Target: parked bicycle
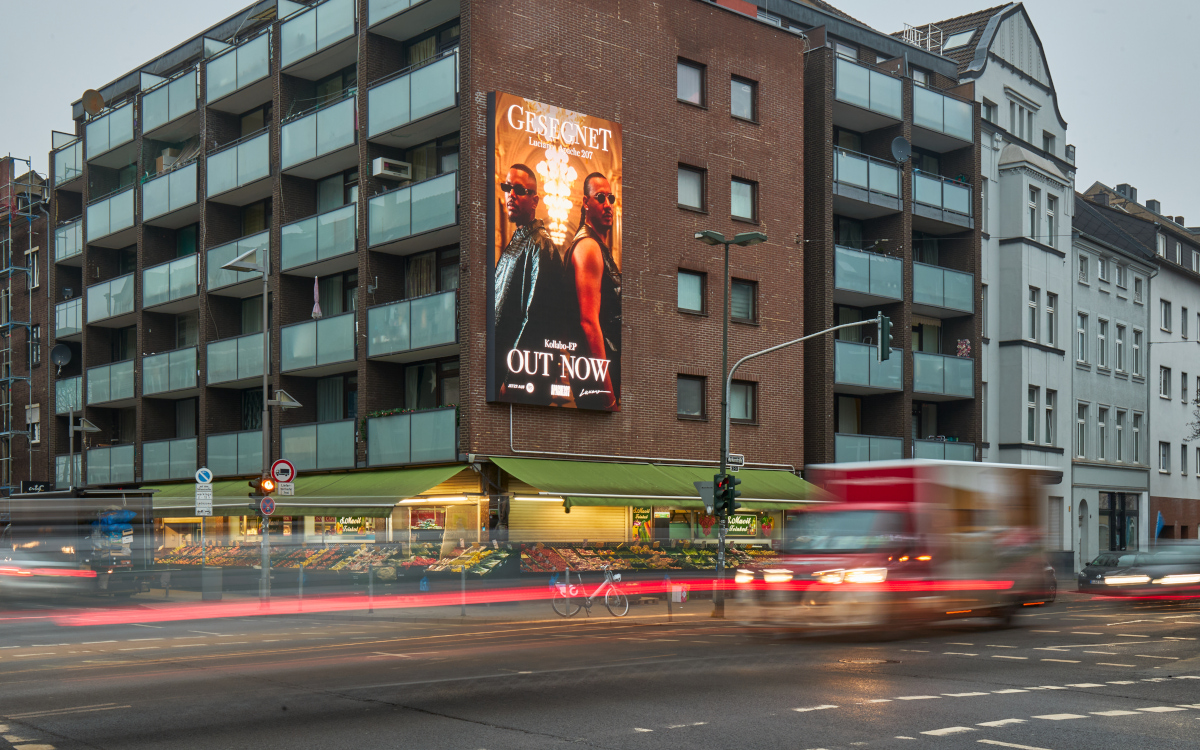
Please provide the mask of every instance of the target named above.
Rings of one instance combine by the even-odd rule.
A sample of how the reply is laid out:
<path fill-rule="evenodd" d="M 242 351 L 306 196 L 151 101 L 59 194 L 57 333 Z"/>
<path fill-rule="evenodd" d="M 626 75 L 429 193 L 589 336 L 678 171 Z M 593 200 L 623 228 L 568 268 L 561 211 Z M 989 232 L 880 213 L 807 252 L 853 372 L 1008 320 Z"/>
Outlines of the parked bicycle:
<path fill-rule="evenodd" d="M 621 575 L 612 573 L 608 565 L 603 565 L 605 579 L 590 595 L 586 594 L 581 575 L 576 573 L 579 583 L 574 585 L 571 581 L 571 572 L 569 568 L 565 571 L 565 581 L 557 582 L 552 600 L 552 605 L 555 612 L 561 616 L 569 618 L 585 607 L 590 617 L 592 602 L 604 592 L 604 605 L 614 617 L 621 617 L 627 614 L 629 607 L 629 600 L 617 585 L 621 580 Z"/>

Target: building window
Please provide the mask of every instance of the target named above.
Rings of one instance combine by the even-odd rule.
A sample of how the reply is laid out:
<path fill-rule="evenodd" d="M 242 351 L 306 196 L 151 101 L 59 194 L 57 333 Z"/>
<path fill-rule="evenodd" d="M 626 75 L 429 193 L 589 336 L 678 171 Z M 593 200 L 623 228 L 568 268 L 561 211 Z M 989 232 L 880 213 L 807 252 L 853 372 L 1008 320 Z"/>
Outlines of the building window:
<path fill-rule="evenodd" d="M 1191 258 L 1191 267 L 1194 272 L 1200 272 L 1200 252 L 1194 251 L 1194 250 L 1190 252 Z"/>
<path fill-rule="evenodd" d="M 1039 301 L 1040 291 L 1034 287 L 1030 287 L 1028 293 L 1028 328 L 1027 339 L 1037 341 L 1039 310 Z"/>
<path fill-rule="evenodd" d="M 1166 237 L 1160 234 L 1156 236 L 1156 252 L 1158 256 L 1166 258 Z"/>
<path fill-rule="evenodd" d="M 701 418 L 705 416 L 704 403 L 705 405 L 704 390 L 705 380 L 701 377 L 678 375 L 677 380 L 677 416 Z"/>
<path fill-rule="evenodd" d="M 858 49 L 851 45 L 841 42 L 835 42 L 835 51 L 838 56 L 853 61 L 857 61 L 858 57 Z"/>
<path fill-rule="evenodd" d="M 1133 463 L 1141 463 L 1140 443 L 1142 419 L 1142 415 L 1135 413 L 1132 419 L 1132 437 L 1133 459 Z"/>
<path fill-rule="evenodd" d="M 1077 405 L 1076 446 L 1076 456 L 1082 458 L 1086 456 L 1086 423 L 1088 406 L 1082 402 Z"/>
<path fill-rule="evenodd" d="M 1108 328 L 1108 321 L 1099 318 L 1098 323 L 1098 349 L 1097 353 L 1098 359 L 1098 366 L 1104 368 L 1108 368 L 1107 342 Z"/>
<path fill-rule="evenodd" d="M 1055 150 L 1055 146 L 1056 136 L 1044 131 L 1042 140 L 1043 150 L 1048 153 L 1053 154 Z"/>
<path fill-rule="evenodd" d="M 1184 404 L 1188 404 L 1188 374 L 1185 372 L 1181 372 L 1181 400 Z"/>
<path fill-rule="evenodd" d="M 1116 414 L 1115 432 L 1116 438 L 1116 460 L 1121 463 L 1124 459 L 1124 448 L 1123 444 L 1124 434 L 1124 429 L 1126 418 L 1126 412 L 1118 410 Z"/>
<path fill-rule="evenodd" d="M 1047 229 L 1046 244 L 1054 247 L 1057 243 L 1057 224 L 1056 220 L 1057 198 L 1058 197 L 1047 195 Z"/>
<path fill-rule="evenodd" d="M 705 171 L 681 165 L 678 168 L 678 187 L 677 200 L 679 205 L 698 210 L 704 210 L 704 195 Z"/>
<path fill-rule="evenodd" d="M 980 181 L 981 200 L 982 210 L 982 232 L 987 235 L 990 232 L 989 225 L 989 182 L 988 178 L 982 177 Z"/>
<path fill-rule="evenodd" d="M 733 178 L 731 182 L 731 216 L 752 221 L 757 220 L 756 205 L 756 184 L 749 181 Z"/>
<path fill-rule="evenodd" d="M 1135 276 L 1134 283 L 1134 302 L 1137 304 L 1142 304 L 1143 300 L 1143 292 L 1142 294 L 1143 286 L 1142 279 Z"/>
<path fill-rule="evenodd" d="M 1127 276 L 1128 270 L 1126 266 L 1118 264 L 1116 268 L 1116 286 L 1123 289 L 1127 288 Z"/>
<path fill-rule="evenodd" d="M 910 67 L 914 84 L 923 87 L 928 87 L 929 83 L 929 74 L 926 70 L 914 67 Z"/>
<path fill-rule="evenodd" d="M 987 398 L 988 394 L 988 382 L 981 382 L 981 404 L 982 426 L 983 441 L 988 443 L 988 402 Z"/>
<path fill-rule="evenodd" d="M 704 66 L 680 59 L 677 63 L 677 99 L 686 102 L 700 106 L 704 106 Z"/>
<path fill-rule="evenodd" d="M 1187 465 L 1187 448 L 1186 444 L 1180 444 L 1180 473 L 1186 476 L 1188 472 Z"/>
<path fill-rule="evenodd" d="M 1098 432 L 1097 455 L 1100 460 L 1104 460 L 1106 456 L 1107 424 L 1108 418 L 1108 409 L 1102 407 L 1098 409 Z"/>
<path fill-rule="evenodd" d="M 40 284 L 40 271 L 38 265 L 38 247 L 25 251 L 26 259 L 26 265 L 28 269 L 28 287 L 30 290 L 38 288 Z"/>
<path fill-rule="evenodd" d="M 40 443 L 41 438 L 40 429 L 40 404 L 33 404 L 25 407 L 26 415 L 26 429 L 29 433 L 28 438 L 31 444 Z"/>
<path fill-rule="evenodd" d="M 1177 240 L 1174 244 L 1174 252 L 1171 260 L 1177 264 L 1181 263 L 1181 244 Z"/>
<path fill-rule="evenodd" d="M 1160 329 L 1169 333 L 1171 330 L 1171 322 L 1172 316 L 1171 303 L 1172 302 L 1160 299 Z"/>
<path fill-rule="evenodd" d="M 1026 442 L 1033 443 L 1037 442 L 1036 433 L 1038 403 L 1037 405 L 1038 387 L 1030 386 L 1027 390 L 1027 411 Z"/>
<path fill-rule="evenodd" d="M 1135 329 L 1133 336 L 1132 353 L 1131 357 L 1132 363 L 1132 371 L 1135 376 L 1142 376 L 1142 371 L 1141 350 L 1143 333 Z"/>
<path fill-rule="evenodd" d="M 756 121 L 756 95 L 757 84 L 750 80 L 735 77 L 731 79 L 731 114 L 735 117 L 751 121 Z"/>
<path fill-rule="evenodd" d="M 1125 349 L 1126 327 L 1122 325 L 1116 325 L 1116 339 L 1115 343 L 1116 357 L 1116 368 L 1118 372 L 1125 372 Z"/>
<path fill-rule="evenodd" d="M 677 275 L 677 307 L 681 310 L 704 313 L 704 291 L 706 274 L 688 271 L 680 269 Z"/>
<path fill-rule="evenodd" d="M 1056 437 L 1056 416 L 1055 411 L 1056 407 L 1057 395 L 1057 391 L 1048 389 L 1046 392 L 1045 413 L 1045 420 L 1043 438 L 1046 445 L 1054 445 Z"/>
<path fill-rule="evenodd" d="M 983 119 L 994 124 L 997 124 L 997 105 L 985 98 L 982 104 L 982 115 Z"/>
<path fill-rule="evenodd" d="M 756 384 L 748 381 L 732 381 L 730 392 L 730 420 L 736 422 L 751 423 L 756 421 Z"/>
<path fill-rule="evenodd" d="M 1087 363 L 1087 348 L 1086 350 L 1088 316 L 1083 313 L 1077 313 L 1077 361 L 1083 363 Z"/>
<path fill-rule="evenodd" d="M 1098 258 L 1098 278 L 1103 281 L 1109 281 L 1109 260 L 1105 257 L 1102 256 Z"/>
<path fill-rule="evenodd" d="M 1181 337 L 1185 339 L 1189 338 L 1189 321 L 1188 308 L 1184 307 L 1181 307 Z"/>
<path fill-rule="evenodd" d="M 1159 471 L 1165 473 L 1170 471 L 1170 444 L 1166 442 L 1159 442 Z"/>
<path fill-rule="evenodd" d="M 1171 369 L 1166 367 L 1160 366 L 1160 397 L 1169 399 L 1171 396 Z"/>
<path fill-rule="evenodd" d="M 1039 190 L 1033 187 L 1029 188 L 1028 211 L 1028 236 L 1033 239 L 1037 239 L 1038 237 Z"/>
<path fill-rule="evenodd" d="M 733 279 L 731 283 L 731 306 L 730 315 L 731 319 L 744 322 L 754 322 L 756 318 L 756 296 L 757 286 L 756 282 Z"/>
<path fill-rule="evenodd" d="M 29 341 L 30 348 L 29 355 L 30 366 L 36 366 L 41 364 L 41 324 L 34 324 L 30 326 Z"/>
<path fill-rule="evenodd" d="M 1079 260 L 1078 279 L 1080 283 L 1087 284 L 1089 280 L 1088 257 L 1083 254 L 1079 254 Z"/>
<path fill-rule="evenodd" d="M 988 321 L 989 321 L 988 308 L 988 285 L 982 283 L 981 288 L 981 317 L 982 335 L 985 339 L 989 336 Z"/>
<path fill-rule="evenodd" d="M 1056 346 L 1056 320 L 1057 294 L 1047 293 L 1046 300 L 1046 337 L 1047 343 L 1051 346 Z"/>

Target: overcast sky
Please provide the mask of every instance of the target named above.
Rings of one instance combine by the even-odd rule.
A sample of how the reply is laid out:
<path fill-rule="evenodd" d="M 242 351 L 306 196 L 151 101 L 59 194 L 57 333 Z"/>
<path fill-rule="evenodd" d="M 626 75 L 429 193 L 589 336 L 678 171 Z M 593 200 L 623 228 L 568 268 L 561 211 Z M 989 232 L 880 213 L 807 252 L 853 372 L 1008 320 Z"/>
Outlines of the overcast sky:
<path fill-rule="evenodd" d="M 1097 180 L 1112 186 L 1126 181 L 1139 189 L 1139 200 L 1160 199 L 1165 213 L 1185 216 L 1191 224 L 1200 226 L 1200 151 L 1192 125 L 1197 119 L 1197 57 L 1195 53 L 1198 3 L 1186 0 L 1030 0 L 1026 4 L 1046 50 L 1061 109 L 1069 125 L 1067 141 L 1077 146 L 1077 187 L 1082 190 Z M 71 104 L 87 89 L 104 85 L 250 4 L 250 0 L 0 0 L 0 70 L 4 70 L 4 102 L 0 119 L 0 153 L 33 158 L 35 170 L 46 174 L 51 130 L 71 130 Z M 992 3 L 959 0 L 833 0 L 844 11 L 881 31 L 890 32 L 979 10 Z"/>

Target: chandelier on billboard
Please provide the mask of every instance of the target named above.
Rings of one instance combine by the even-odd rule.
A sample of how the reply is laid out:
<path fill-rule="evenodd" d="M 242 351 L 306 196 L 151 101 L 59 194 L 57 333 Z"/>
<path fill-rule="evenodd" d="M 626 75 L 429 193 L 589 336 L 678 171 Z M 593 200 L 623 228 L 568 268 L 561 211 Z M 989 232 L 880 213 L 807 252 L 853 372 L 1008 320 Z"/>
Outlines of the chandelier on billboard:
<path fill-rule="evenodd" d="M 538 163 L 535 168 L 543 183 L 544 201 L 550 221 L 548 230 L 555 244 L 562 245 L 567 238 L 568 228 L 567 224 L 572 206 L 570 198 L 573 185 L 578 177 L 576 170 L 568 164 L 568 155 L 562 147 L 552 147 L 545 149 L 546 159 Z"/>

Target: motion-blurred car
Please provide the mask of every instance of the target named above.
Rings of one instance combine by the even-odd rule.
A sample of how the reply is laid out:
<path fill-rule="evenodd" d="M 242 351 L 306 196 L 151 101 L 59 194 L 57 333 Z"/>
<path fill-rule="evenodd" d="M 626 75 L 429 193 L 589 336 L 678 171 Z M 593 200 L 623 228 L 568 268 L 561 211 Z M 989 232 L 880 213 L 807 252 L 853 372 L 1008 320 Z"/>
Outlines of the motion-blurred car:
<path fill-rule="evenodd" d="M 1159 548 L 1155 551 L 1120 555 L 1114 560 L 1102 555 L 1080 572 L 1080 590 L 1104 595 L 1192 597 L 1200 595 L 1200 547 L 1188 545 Z"/>

